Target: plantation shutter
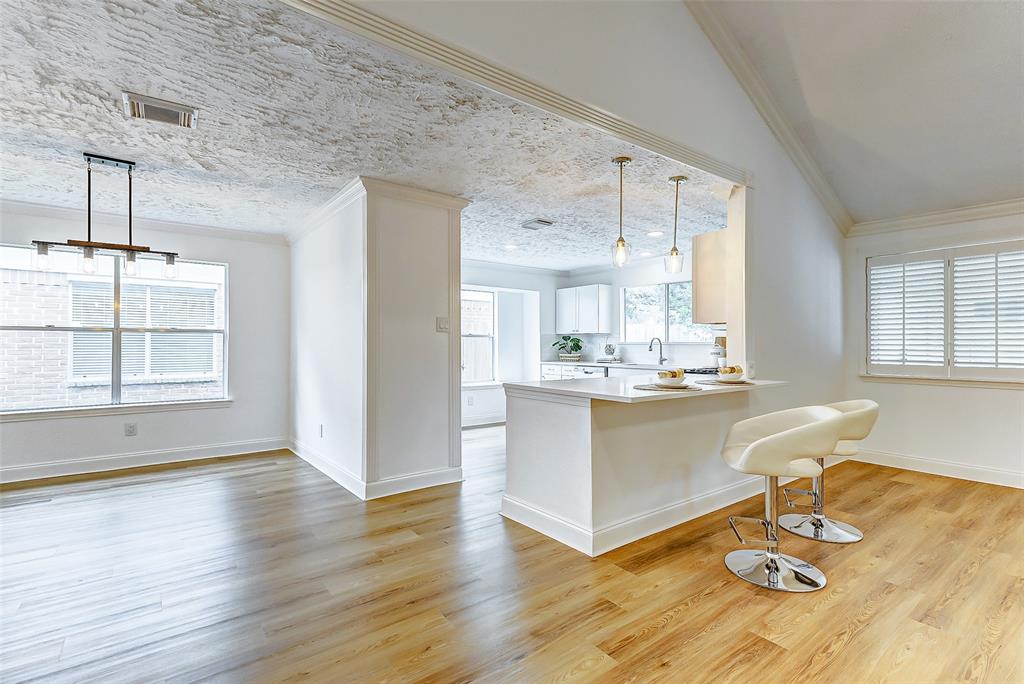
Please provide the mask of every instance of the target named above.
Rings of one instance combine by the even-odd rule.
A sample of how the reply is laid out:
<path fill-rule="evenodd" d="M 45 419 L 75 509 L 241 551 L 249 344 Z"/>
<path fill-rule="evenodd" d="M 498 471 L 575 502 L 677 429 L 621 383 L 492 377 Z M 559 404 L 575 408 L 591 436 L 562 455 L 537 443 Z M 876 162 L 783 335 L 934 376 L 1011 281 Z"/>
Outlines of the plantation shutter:
<path fill-rule="evenodd" d="M 1024 377 L 1024 241 L 995 245 L 981 245 L 954 251 L 951 258 L 953 311 L 951 324 L 952 336 L 952 377 L 998 379 L 1016 379 Z"/>
<path fill-rule="evenodd" d="M 922 375 L 941 376 L 945 374 L 946 346 L 945 259 L 912 255 L 907 257 L 887 257 L 872 259 L 868 261 L 868 372 L 898 375 Z"/>

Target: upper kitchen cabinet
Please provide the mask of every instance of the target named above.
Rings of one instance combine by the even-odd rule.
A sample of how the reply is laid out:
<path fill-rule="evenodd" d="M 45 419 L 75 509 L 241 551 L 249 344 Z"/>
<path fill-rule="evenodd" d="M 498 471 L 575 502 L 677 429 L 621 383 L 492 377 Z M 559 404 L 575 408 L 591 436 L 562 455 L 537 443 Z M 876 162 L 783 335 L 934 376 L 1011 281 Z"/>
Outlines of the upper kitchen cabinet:
<path fill-rule="evenodd" d="M 694 323 L 705 324 L 728 324 L 727 303 L 728 282 L 727 277 L 728 261 L 727 233 L 724 229 L 695 236 L 692 241 L 692 315 Z"/>
<path fill-rule="evenodd" d="M 589 285 L 585 286 L 558 289 L 556 293 L 556 332 L 560 334 L 576 333 L 589 334 L 607 334 L 611 332 L 611 318 L 612 288 L 607 285 Z"/>

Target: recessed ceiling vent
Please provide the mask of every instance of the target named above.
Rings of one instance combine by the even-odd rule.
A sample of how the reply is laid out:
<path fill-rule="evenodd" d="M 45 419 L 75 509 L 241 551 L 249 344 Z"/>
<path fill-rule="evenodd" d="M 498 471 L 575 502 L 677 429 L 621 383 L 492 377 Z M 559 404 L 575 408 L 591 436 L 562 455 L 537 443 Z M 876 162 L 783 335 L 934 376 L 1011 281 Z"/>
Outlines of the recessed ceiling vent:
<path fill-rule="evenodd" d="M 187 128 L 196 128 L 198 115 L 198 109 L 190 106 L 125 91 L 122 94 L 123 110 L 126 117 L 145 119 Z"/>
<path fill-rule="evenodd" d="M 541 218 L 536 218 L 525 222 L 521 225 L 524 229 L 533 230 L 538 230 L 544 228 L 549 228 L 556 223 L 552 220 Z"/>

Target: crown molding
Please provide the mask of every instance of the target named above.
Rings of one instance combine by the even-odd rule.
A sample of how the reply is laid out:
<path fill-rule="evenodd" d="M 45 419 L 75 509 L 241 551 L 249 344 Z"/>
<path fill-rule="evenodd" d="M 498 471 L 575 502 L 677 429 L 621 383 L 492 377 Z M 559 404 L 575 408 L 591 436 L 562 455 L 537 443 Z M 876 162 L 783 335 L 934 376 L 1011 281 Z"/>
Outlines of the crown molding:
<path fill-rule="evenodd" d="M 370 12 L 344 0 L 282 0 L 286 4 L 336 25 L 348 31 L 460 76 L 494 91 L 603 132 L 648 150 L 739 184 L 752 185 L 750 174 L 745 170 L 722 161 L 682 144 L 652 133 L 597 107 L 564 96 L 474 55 Z"/>
<path fill-rule="evenodd" d="M 287 234 L 287 243 L 292 244 L 299 240 L 317 227 L 328 217 L 366 195 L 366 190 L 362 178 L 356 177 L 350 181 L 341 189 L 325 202 L 301 219 L 299 223 L 291 227 Z"/>
<path fill-rule="evenodd" d="M 358 176 L 350 181 L 324 203 L 302 218 L 301 222 L 287 232 L 287 243 L 294 243 L 316 228 L 332 215 L 371 193 L 382 196 L 441 207 L 451 210 L 460 211 L 471 202 L 463 198 L 432 191 L 425 190 L 369 177 Z"/>
<path fill-rule="evenodd" d="M 1024 214 L 1024 197 L 1010 200 L 975 205 L 949 210 L 931 212 L 895 218 L 855 223 L 848 232 L 847 237 L 855 237 L 959 223 Z"/>
<path fill-rule="evenodd" d="M 852 218 L 814 159 L 787 121 L 760 74 L 739 43 L 714 9 L 714 3 L 701 0 L 683 0 L 690 12 L 748 96 L 763 119 L 809 184 L 840 231 L 845 235 L 854 223 Z"/>
<path fill-rule="evenodd" d="M 463 259 L 461 263 L 464 268 L 466 267 L 500 271 L 520 274 L 525 275 L 532 275 L 552 277 L 568 277 L 571 271 L 513 264 L 474 259 Z"/>
<path fill-rule="evenodd" d="M 287 244 L 286 236 L 278 233 L 267 233 L 170 221 L 140 217 L 136 215 L 134 219 L 135 230 L 149 230 L 211 238 L 229 239 L 280 245 Z M 43 219 L 72 220 L 82 221 L 84 226 L 85 209 L 47 205 L 16 200 L 0 200 L 0 213 L 19 214 Z M 126 219 L 126 215 L 92 211 L 94 225 L 102 224 L 123 223 Z"/>
<path fill-rule="evenodd" d="M 431 205 L 460 211 L 470 204 L 469 200 L 456 196 L 422 189 L 369 177 L 360 177 L 359 180 L 367 192 L 396 199 Z"/>

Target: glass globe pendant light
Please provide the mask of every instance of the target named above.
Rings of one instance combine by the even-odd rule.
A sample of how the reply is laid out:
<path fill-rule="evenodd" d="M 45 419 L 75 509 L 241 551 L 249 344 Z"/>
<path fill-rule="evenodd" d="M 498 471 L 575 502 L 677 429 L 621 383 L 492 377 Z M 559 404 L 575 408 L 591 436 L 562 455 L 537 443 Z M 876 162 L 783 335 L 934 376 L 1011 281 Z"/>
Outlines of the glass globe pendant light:
<path fill-rule="evenodd" d="M 668 255 L 664 257 L 664 263 L 666 272 L 671 273 L 681 273 L 683 265 L 683 255 L 681 255 L 677 247 L 678 220 L 679 206 L 679 190 L 680 184 L 687 181 L 688 177 L 683 175 L 679 175 L 668 178 L 675 183 L 675 204 L 674 217 L 673 240 L 672 247 Z"/>
<path fill-rule="evenodd" d="M 126 276 L 134 276 L 138 274 L 138 266 L 136 258 L 136 253 L 133 251 L 126 251 L 125 253 L 124 272 Z"/>
<path fill-rule="evenodd" d="M 619 166 L 619 237 L 613 244 L 611 249 L 613 266 L 621 268 L 630 262 L 630 257 L 631 247 L 625 240 L 623 234 L 623 170 L 625 165 L 631 162 L 631 158 L 627 156 L 621 156 L 613 159 L 612 161 Z"/>

